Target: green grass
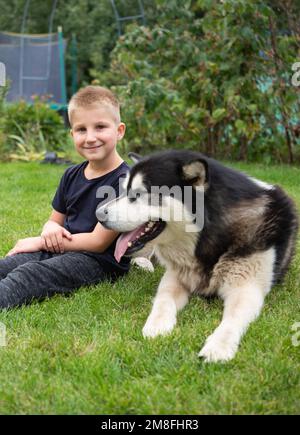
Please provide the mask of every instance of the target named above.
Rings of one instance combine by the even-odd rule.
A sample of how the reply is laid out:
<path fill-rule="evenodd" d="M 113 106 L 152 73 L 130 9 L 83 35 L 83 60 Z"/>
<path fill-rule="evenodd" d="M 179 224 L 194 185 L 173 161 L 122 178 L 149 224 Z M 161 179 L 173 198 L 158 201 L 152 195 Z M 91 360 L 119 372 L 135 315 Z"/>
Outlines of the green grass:
<path fill-rule="evenodd" d="M 268 297 L 261 316 L 249 329 L 234 360 L 226 364 L 205 364 L 196 357 L 206 338 L 219 323 L 222 313 L 221 301 L 194 298 L 178 317 L 178 325 L 170 336 L 153 340 L 143 340 L 141 331 L 151 307 L 151 302 L 163 271 L 160 267 L 152 274 L 133 269 L 128 276 L 112 285 L 108 283 L 81 289 L 69 297 L 58 296 L 40 303 L 0 313 L 0 321 L 7 326 L 7 347 L 0 347 L 0 413 L 7 414 L 186 414 L 217 413 L 298 414 L 300 410 L 300 346 L 293 347 L 291 326 L 300 320 L 300 251 L 298 246 L 298 254 L 283 285 L 275 287 Z M 0 256 L 4 256 L 18 238 L 38 234 L 51 209 L 51 202 L 56 186 L 64 168 L 35 164 L 16 164 L 0 164 Z M 254 176 L 269 182 L 281 184 L 292 195 L 300 209 L 300 169 L 282 166 L 270 167 L 242 164 L 239 168 Z"/>

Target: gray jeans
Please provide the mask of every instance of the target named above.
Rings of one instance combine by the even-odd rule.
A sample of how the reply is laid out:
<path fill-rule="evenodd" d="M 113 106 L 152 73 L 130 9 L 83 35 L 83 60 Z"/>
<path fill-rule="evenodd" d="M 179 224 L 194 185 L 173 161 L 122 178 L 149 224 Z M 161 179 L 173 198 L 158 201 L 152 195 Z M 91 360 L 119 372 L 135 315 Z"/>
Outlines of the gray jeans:
<path fill-rule="evenodd" d="M 69 293 L 84 285 L 88 285 L 98 283 L 106 279 L 114 279 L 119 274 L 113 273 L 113 269 L 105 260 L 101 261 L 101 256 L 86 252 L 69 252 L 62 254 L 53 254 L 42 251 L 37 252 L 18 254 L 0 259 L 0 308 L 10 308 L 30 303 L 33 299 L 42 299 L 58 293 L 63 294 Z"/>

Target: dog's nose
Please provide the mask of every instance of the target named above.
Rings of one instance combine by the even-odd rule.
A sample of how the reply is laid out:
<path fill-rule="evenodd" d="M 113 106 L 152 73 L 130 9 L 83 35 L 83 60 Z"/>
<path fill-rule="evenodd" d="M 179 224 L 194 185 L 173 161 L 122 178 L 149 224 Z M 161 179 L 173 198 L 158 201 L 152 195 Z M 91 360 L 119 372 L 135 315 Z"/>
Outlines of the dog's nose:
<path fill-rule="evenodd" d="M 107 219 L 108 212 L 106 207 L 101 207 L 96 210 L 96 216 L 99 222 L 105 222 Z"/>

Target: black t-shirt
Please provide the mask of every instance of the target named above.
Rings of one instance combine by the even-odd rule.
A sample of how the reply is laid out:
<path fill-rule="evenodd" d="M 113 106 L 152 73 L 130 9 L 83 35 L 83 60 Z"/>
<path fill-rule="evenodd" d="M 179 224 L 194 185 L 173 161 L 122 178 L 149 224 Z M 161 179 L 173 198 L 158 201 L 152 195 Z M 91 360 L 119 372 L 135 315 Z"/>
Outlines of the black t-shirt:
<path fill-rule="evenodd" d="M 115 197 L 119 197 L 119 179 L 126 176 L 130 168 L 124 161 L 119 167 L 104 175 L 90 180 L 85 177 L 84 170 L 88 164 L 88 160 L 83 163 L 69 167 L 63 175 L 53 200 L 52 205 L 55 210 L 66 215 L 64 226 L 71 234 L 92 232 L 97 224 L 96 212 L 97 206 L 103 201 L 108 199 L 104 192 L 109 190 L 110 185 L 113 189 L 112 193 L 115 193 Z M 128 270 L 130 259 L 123 257 L 118 264 L 114 257 L 115 241 L 106 251 L 100 254 L 94 254 L 100 259 L 107 260 L 110 264 L 118 269 L 124 270 Z"/>

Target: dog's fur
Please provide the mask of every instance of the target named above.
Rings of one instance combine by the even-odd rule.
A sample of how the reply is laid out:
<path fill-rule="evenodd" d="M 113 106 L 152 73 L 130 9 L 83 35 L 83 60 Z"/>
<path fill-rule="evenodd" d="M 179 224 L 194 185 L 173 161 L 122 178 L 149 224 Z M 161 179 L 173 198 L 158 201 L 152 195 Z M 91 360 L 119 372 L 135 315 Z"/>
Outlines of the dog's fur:
<path fill-rule="evenodd" d="M 148 338 L 170 333 L 176 324 L 176 313 L 185 306 L 192 294 L 208 296 L 217 295 L 224 300 L 224 310 L 222 322 L 207 339 L 199 354 L 207 361 L 226 361 L 234 357 L 241 338 L 248 326 L 260 313 L 266 296 L 274 283 L 279 282 L 286 272 L 294 252 L 298 226 L 297 214 L 292 201 L 278 186 L 272 186 L 229 168 L 199 153 L 188 151 L 165 151 L 140 160 L 133 156 L 136 161 L 125 183 L 126 194 L 97 209 L 98 220 L 107 228 L 127 233 L 133 230 L 149 221 L 164 221 L 164 225 L 158 228 L 159 234 L 151 240 L 145 235 L 141 236 L 133 249 L 128 247 L 128 252 L 151 244 L 160 263 L 165 266 L 166 271 L 159 285 L 152 310 L 143 329 L 143 335 Z M 184 202 L 170 196 L 162 198 L 156 207 L 149 202 L 150 186 L 181 186 L 193 186 L 193 208 L 186 209 Z M 198 191 L 204 191 L 204 225 L 201 229 L 195 224 L 194 214 Z M 184 208 L 184 220 L 180 222 L 171 219 L 165 212 L 167 205 L 173 209 Z M 133 199 L 131 193 L 139 191 L 141 197 Z M 186 231 L 187 224 L 193 227 L 194 231 Z"/>

